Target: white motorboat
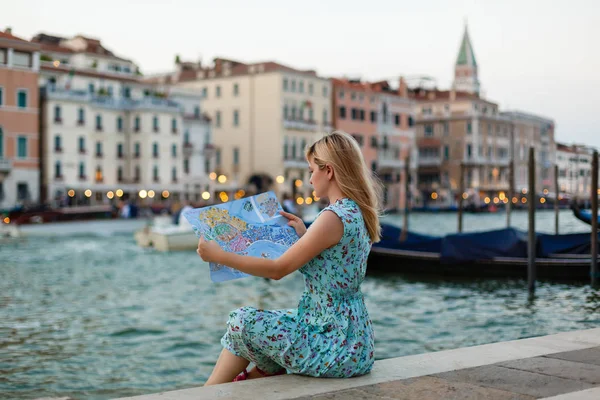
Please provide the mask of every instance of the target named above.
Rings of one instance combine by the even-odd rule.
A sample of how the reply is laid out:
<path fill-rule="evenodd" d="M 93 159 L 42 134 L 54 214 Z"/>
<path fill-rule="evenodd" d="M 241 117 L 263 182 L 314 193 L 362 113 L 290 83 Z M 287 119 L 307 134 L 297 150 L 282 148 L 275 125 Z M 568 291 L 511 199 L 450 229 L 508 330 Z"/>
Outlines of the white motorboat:
<path fill-rule="evenodd" d="M 154 217 L 153 223 L 135 232 L 134 237 L 137 244 L 141 247 L 153 248 L 159 251 L 166 251 L 193 250 L 197 248 L 198 240 L 191 226 L 184 217 L 180 217 L 178 225 L 172 224 L 170 217 L 166 216 Z"/>

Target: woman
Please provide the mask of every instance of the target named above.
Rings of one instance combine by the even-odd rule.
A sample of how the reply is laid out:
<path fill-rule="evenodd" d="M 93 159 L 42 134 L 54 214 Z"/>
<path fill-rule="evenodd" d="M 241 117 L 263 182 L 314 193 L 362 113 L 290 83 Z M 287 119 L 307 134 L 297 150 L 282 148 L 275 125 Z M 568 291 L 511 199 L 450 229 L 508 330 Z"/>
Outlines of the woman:
<path fill-rule="evenodd" d="M 200 239 L 197 251 L 204 261 L 221 263 L 252 275 L 278 280 L 299 269 L 305 280 L 305 288 L 297 309 L 268 311 L 244 307 L 231 312 L 226 333 L 221 341 L 224 348 L 206 385 L 210 385 L 281 374 L 286 372 L 318 377 L 352 377 L 370 372 L 374 359 L 374 338 L 372 326 L 360 288 L 366 272 L 367 259 L 372 243 L 379 241 L 381 232 L 379 221 L 380 184 L 373 179 L 356 141 L 347 133 L 335 132 L 320 139 L 307 149 L 306 155 L 316 196 L 329 199 L 329 206 L 322 210 L 308 230 L 300 218 L 286 212 L 282 213 L 301 238 L 279 258 L 274 260 L 239 255 L 223 251 L 216 242 Z M 252 361 L 256 367 L 247 373 L 246 368 Z"/>

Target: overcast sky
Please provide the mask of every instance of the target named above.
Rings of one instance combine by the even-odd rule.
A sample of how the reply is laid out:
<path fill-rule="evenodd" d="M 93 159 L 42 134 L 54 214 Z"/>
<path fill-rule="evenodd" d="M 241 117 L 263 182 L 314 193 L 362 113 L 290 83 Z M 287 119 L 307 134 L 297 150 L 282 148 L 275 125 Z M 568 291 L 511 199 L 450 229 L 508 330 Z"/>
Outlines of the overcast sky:
<path fill-rule="evenodd" d="M 594 108 L 600 105 L 600 3 L 594 0 L 546 1 L 522 0 L 423 0 L 419 1 L 385 0 L 356 1 L 348 0 L 261 1 L 151 0 L 106 0 L 99 2 L 64 0 L 36 0 L 18 1 L 0 0 L 0 29 L 11 26 L 15 35 L 28 39 L 40 32 L 69 37 L 80 33 L 101 39 L 104 45 L 118 55 L 132 59 L 145 74 L 172 70 L 175 54 L 180 54 L 182 59 L 209 61 L 216 56 L 247 61 L 274 60 L 298 68 L 314 68 L 323 76 L 350 76 L 373 80 L 391 78 L 401 75 L 412 77 L 424 75 L 434 77 L 440 89 L 448 88 L 452 81 L 455 62 L 466 19 L 478 63 L 483 92 L 487 98 L 500 104 L 501 109 L 517 109 L 555 119 L 557 140 L 583 143 L 600 147 L 599 112 Z"/>

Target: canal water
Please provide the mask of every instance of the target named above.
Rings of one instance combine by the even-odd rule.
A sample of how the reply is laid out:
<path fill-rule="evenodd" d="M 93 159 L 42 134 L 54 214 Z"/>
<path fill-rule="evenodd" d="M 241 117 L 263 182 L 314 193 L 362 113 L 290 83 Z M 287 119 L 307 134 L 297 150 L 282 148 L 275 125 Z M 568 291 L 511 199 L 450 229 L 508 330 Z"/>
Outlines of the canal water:
<path fill-rule="evenodd" d="M 138 248 L 131 235 L 119 220 L 119 228 L 112 230 L 108 223 L 88 223 L 86 230 L 79 225 L 56 225 L 36 230 L 47 235 L 29 237 L 26 241 L 0 244 L 0 398 L 72 397 L 78 399 L 105 399 L 199 386 L 206 380 L 221 349 L 219 342 L 230 310 L 245 305 L 274 309 L 295 307 L 304 285 L 298 272 L 275 283 L 256 277 L 216 284 L 209 281 L 208 266 L 193 252 L 162 253 Z M 539 283 L 536 299 L 528 300 L 526 282 L 511 280 L 433 280 L 402 276 L 368 277 L 362 286 L 366 303 L 372 317 L 376 335 L 376 358 L 380 359 L 509 340 L 600 326 L 600 293 L 583 284 Z M 456 229 L 456 214 L 413 214 L 410 221 L 411 230 L 428 234 L 450 233 Z M 505 227 L 504 214 L 465 215 L 466 231 Z M 561 213 L 562 232 L 589 232 L 589 227 L 574 219 L 568 210 Z M 538 213 L 538 231 L 552 232 L 554 218 L 551 212 Z M 526 214 L 516 213 L 513 217 L 515 227 L 526 228 Z M 401 224 L 401 217 L 391 215 L 386 221 Z"/>

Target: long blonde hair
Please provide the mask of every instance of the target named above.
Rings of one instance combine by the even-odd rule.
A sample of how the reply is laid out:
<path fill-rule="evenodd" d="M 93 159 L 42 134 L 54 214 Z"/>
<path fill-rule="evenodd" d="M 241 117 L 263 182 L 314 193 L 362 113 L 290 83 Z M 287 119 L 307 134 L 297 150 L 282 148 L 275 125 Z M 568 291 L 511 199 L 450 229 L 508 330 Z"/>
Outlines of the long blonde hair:
<path fill-rule="evenodd" d="M 372 173 L 365 162 L 358 144 L 352 136 L 342 131 L 335 131 L 320 139 L 307 148 L 305 154 L 307 159 L 313 157 L 314 162 L 320 169 L 324 169 L 327 164 L 333 167 L 335 179 L 344 196 L 353 200 L 360 207 L 366 227 L 373 244 L 381 240 L 381 228 L 379 221 L 381 207 L 382 187 L 381 182 Z"/>

